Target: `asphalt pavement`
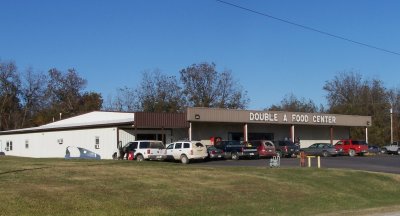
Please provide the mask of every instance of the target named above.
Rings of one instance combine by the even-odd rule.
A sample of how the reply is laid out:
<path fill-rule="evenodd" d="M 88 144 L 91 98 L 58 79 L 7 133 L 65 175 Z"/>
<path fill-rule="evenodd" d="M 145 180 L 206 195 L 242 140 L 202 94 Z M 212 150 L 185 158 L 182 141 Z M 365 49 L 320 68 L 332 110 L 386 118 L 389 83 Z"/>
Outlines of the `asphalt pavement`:
<path fill-rule="evenodd" d="M 321 157 L 321 168 L 334 168 L 345 169 L 360 170 L 378 172 L 391 173 L 400 174 L 400 155 L 394 155 L 381 154 L 377 155 L 348 157 L 350 156 L 325 157 Z M 246 166 L 269 167 L 270 159 L 260 159 L 256 160 L 248 159 L 242 159 L 238 160 L 222 160 L 201 162 L 192 164 L 204 166 Z M 300 167 L 300 158 L 281 158 L 280 163 L 280 167 Z M 317 159 L 312 157 L 311 162 L 312 167 L 317 167 Z M 307 165 L 307 159 L 306 162 Z"/>

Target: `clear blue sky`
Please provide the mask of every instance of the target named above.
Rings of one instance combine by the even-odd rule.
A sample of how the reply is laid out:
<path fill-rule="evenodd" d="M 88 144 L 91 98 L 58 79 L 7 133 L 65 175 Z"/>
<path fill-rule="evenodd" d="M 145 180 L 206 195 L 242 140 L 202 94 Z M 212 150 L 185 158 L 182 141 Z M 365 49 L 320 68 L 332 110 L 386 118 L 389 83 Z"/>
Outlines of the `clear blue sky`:
<path fill-rule="evenodd" d="M 322 89 L 325 82 L 332 79 L 338 72 L 353 71 L 360 73 L 366 78 L 377 78 L 382 80 L 388 88 L 400 87 L 400 56 L 379 51 L 323 35 L 222 4 L 214 0 L 58 0 L 0 0 L 0 59 L 3 61 L 14 60 L 21 71 L 29 67 L 44 72 L 54 67 L 64 71 L 70 68 L 75 68 L 81 76 L 89 82 L 86 90 L 102 93 L 104 99 L 113 94 L 119 86 L 136 87 L 141 78 L 141 72 L 148 70 L 159 69 L 166 74 L 178 76 L 180 70 L 194 63 L 206 62 L 215 62 L 218 70 L 230 69 L 247 91 L 250 99 L 249 109 L 261 109 L 280 102 L 286 94 L 292 93 L 297 96 L 311 99 L 318 104 L 326 104 L 325 93 Z M 400 0 L 340 0 L 330 1 L 310 0 L 304 1 L 290 0 L 225 0 L 233 3 L 274 16 L 364 43 L 383 48 L 400 53 Z"/>

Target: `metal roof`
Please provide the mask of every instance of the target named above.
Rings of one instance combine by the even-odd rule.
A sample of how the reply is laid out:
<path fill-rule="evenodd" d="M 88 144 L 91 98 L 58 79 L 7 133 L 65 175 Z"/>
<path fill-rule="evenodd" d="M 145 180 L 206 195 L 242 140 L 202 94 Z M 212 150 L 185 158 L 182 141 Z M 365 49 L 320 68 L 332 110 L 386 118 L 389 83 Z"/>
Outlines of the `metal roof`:
<path fill-rule="evenodd" d="M 43 131 L 64 129 L 81 128 L 93 127 L 97 127 L 109 125 L 115 125 L 128 124 L 133 125 L 135 113 L 115 112 L 92 111 L 92 112 L 73 117 L 61 120 L 47 124 L 37 127 L 27 128 L 14 130 L 2 131 L 0 133 L 1 134 L 21 133 L 37 131 Z"/>

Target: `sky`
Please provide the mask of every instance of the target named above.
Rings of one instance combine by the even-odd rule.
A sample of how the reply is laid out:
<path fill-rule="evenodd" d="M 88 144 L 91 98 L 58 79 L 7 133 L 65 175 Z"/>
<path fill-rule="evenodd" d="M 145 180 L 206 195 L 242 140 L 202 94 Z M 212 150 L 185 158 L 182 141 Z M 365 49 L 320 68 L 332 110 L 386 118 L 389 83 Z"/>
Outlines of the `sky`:
<path fill-rule="evenodd" d="M 23 0 L 0 0 L 0 61 L 14 61 L 21 72 L 31 67 L 35 71 L 46 72 L 53 67 L 63 71 L 74 67 L 81 77 L 89 81 L 85 90 L 101 93 L 105 100 L 116 93 L 116 89 L 122 87 L 136 88 L 141 80 L 143 71 L 159 70 L 168 75 L 179 77 L 179 71 L 193 64 L 205 62 L 215 62 L 218 71 L 230 70 L 235 78 L 245 89 L 250 100 L 247 109 L 261 110 L 274 104 L 279 104 L 286 95 L 293 94 L 299 98 L 312 99 L 314 103 L 326 105 L 326 93 L 323 89 L 324 84 L 342 72 L 355 72 L 360 74 L 366 79 L 381 79 L 387 88 L 400 88 L 400 55 L 392 54 L 321 34 L 296 26 L 224 4 L 215 0 Z M 400 53 L 400 0 L 339 0 L 331 1 L 309 0 L 224 0 L 231 3 L 282 19 L 362 43 Z"/>

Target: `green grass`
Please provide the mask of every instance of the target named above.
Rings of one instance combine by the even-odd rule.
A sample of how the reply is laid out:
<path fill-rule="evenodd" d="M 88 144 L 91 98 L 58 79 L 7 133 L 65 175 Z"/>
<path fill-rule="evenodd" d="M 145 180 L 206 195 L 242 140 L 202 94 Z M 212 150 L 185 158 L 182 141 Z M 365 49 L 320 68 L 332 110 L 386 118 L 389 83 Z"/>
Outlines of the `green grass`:
<path fill-rule="evenodd" d="M 163 162 L 103 161 L 49 159 L 34 159 L 10 157 L 0 157 L 0 215 L 309 215 L 333 213 L 344 214 L 351 212 L 359 214 L 366 214 L 378 207 L 389 209 L 396 208 L 400 200 L 400 176 L 396 175 L 332 169 L 286 168 L 248 167 L 207 167 Z"/>

